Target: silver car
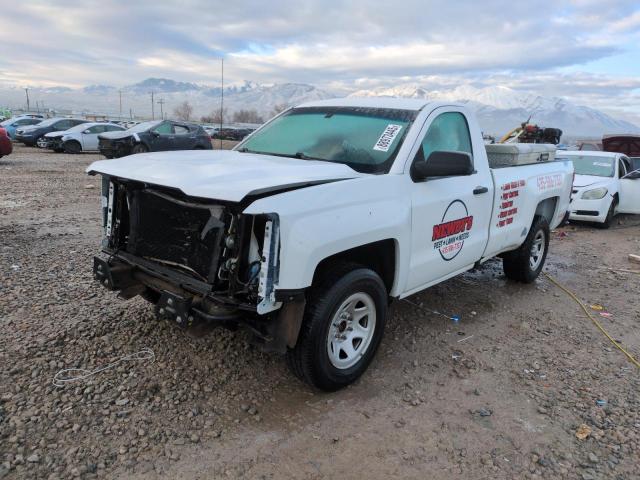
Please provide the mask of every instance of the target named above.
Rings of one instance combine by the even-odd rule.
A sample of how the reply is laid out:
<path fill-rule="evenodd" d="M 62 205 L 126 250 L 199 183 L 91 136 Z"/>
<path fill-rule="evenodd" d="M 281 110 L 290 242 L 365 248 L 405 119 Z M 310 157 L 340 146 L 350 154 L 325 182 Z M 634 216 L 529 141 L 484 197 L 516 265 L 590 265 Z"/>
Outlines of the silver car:
<path fill-rule="evenodd" d="M 38 146 L 51 149 L 57 152 L 76 153 L 98 151 L 98 135 L 105 132 L 124 131 L 125 128 L 117 124 L 101 122 L 81 124 L 62 132 L 53 132 L 46 134 L 44 139 Z"/>

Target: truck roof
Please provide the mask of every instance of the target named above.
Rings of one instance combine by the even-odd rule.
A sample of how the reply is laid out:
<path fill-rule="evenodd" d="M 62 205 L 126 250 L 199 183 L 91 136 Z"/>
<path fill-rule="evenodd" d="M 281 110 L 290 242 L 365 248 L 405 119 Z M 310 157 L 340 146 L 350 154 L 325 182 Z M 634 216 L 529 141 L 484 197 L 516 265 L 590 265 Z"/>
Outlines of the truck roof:
<path fill-rule="evenodd" d="M 394 97 L 347 97 L 341 98 L 312 101 L 295 106 L 298 107 L 358 107 L 383 108 L 418 111 L 422 109 L 429 104 L 433 108 L 447 105 L 448 106 L 454 105 L 461 106 L 450 102 L 435 102 L 424 99 L 396 98 Z"/>

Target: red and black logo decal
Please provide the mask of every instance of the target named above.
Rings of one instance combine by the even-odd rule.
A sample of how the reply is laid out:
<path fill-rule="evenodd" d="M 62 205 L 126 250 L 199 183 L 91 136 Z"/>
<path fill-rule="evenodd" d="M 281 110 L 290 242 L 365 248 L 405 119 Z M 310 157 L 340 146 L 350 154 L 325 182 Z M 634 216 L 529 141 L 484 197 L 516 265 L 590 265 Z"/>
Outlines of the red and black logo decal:
<path fill-rule="evenodd" d="M 465 241 L 469 236 L 473 225 L 473 216 L 468 214 L 468 210 L 465 204 L 460 200 L 454 200 L 447 208 L 442 218 L 441 223 L 433 226 L 432 240 L 434 249 L 438 249 L 441 256 L 445 261 L 449 261 L 456 257 L 462 249 Z"/>

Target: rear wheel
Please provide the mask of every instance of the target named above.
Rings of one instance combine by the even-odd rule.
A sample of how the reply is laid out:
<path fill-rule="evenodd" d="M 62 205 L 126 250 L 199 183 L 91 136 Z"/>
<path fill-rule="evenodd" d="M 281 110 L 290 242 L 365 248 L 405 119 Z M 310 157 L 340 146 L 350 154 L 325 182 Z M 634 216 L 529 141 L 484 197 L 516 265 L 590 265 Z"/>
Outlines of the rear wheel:
<path fill-rule="evenodd" d="M 327 391 L 335 391 L 352 383 L 363 374 L 372 360 L 382 338 L 387 314 L 387 291 L 381 279 L 374 271 L 353 264 L 337 268 L 316 286 L 312 288 L 299 337 L 295 347 L 287 352 L 287 362 L 294 374 L 304 381 L 320 389 Z"/>
<path fill-rule="evenodd" d="M 63 145 L 64 151 L 69 154 L 79 154 L 82 150 L 80 143 L 74 140 L 66 141 Z"/>
<path fill-rule="evenodd" d="M 149 151 L 147 147 L 145 145 L 141 144 L 136 144 L 132 149 L 132 154 L 144 153 Z"/>
<path fill-rule="evenodd" d="M 538 277 L 544 265 L 547 256 L 550 234 L 548 222 L 544 217 L 535 216 L 532 226 L 524 242 L 516 251 L 509 252 L 503 256 L 503 269 L 505 274 L 509 279 L 525 283 L 531 283 Z"/>

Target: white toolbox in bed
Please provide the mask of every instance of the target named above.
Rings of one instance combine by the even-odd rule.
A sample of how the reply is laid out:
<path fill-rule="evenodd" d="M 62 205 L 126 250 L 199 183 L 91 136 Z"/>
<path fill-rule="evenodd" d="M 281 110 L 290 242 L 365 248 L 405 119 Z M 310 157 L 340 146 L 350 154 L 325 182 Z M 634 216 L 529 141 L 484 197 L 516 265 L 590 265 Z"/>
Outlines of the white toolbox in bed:
<path fill-rule="evenodd" d="M 515 143 L 505 144 L 489 144 L 485 145 L 486 150 L 490 167 L 494 168 L 534 164 L 544 162 L 549 162 L 555 159 L 556 146 L 549 144 Z"/>

